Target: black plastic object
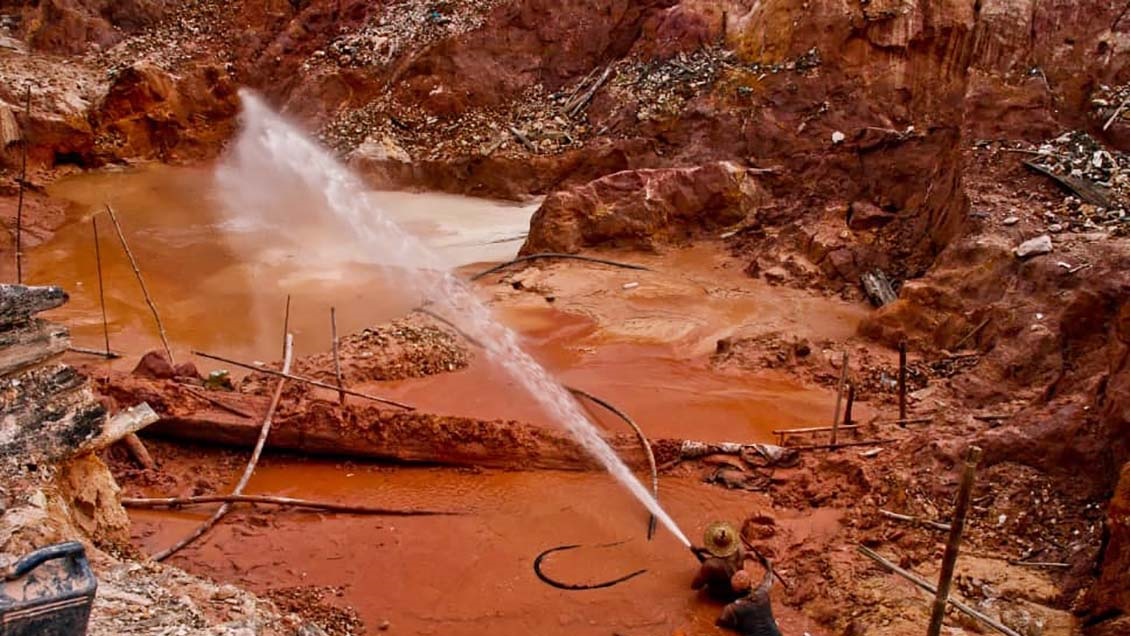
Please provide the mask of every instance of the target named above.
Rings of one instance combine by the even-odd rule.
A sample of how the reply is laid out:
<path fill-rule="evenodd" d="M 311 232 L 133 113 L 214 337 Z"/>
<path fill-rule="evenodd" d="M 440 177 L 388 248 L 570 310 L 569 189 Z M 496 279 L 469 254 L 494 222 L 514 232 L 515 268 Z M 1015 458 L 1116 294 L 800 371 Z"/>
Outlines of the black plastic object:
<path fill-rule="evenodd" d="M 25 556 L 4 572 L 0 585 L 0 636 L 83 636 L 86 632 L 97 583 L 86 558 L 83 545 L 78 542 L 67 542 L 39 549 Z"/>

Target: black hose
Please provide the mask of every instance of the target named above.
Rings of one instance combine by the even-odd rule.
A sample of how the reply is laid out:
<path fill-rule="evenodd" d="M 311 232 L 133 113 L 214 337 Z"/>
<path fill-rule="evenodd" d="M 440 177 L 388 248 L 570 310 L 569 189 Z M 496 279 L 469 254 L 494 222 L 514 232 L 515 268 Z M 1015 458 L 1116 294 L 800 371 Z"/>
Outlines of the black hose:
<path fill-rule="evenodd" d="M 554 588 L 571 591 L 600 589 L 614 586 L 645 573 L 647 569 L 641 569 L 612 580 L 590 584 L 572 584 L 555 581 L 541 571 L 541 567 L 543 560 L 552 553 L 574 549 L 582 546 L 578 544 L 573 544 L 554 547 L 546 550 L 539 554 L 534 561 L 533 566 L 534 572 L 540 580 Z M 611 547 L 625 542 L 603 544 L 596 547 Z"/>

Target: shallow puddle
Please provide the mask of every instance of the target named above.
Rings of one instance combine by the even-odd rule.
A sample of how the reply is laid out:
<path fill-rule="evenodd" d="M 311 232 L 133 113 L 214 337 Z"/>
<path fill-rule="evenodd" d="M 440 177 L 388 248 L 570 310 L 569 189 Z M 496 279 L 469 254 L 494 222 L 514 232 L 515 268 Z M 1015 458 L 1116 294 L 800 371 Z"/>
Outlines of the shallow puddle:
<path fill-rule="evenodd" d="M 30 251 L 26 259 L 29 283 L 62 285 L 71 295 L 71 302 L 48 316 L 70 326 L 75 345 L 101 349 L 103 337 L 91 216 L 97 212 L 111 348 L 130 355 L 120 366 L 132 364 L 140 352 L 161 347 L 153 319 L 103 206 L 113 205 L 178 357 L 186 359 L 191 348 L 243 358 L 278 359 L 287 295 L 291 294 L 290 329 L 295 335 L 298 355 L 327 350 L 330 336 L 329 307 L 336 306 L 339 333 L 347 333 L 400 316 L 420 300 L 385 281 L 381 268 L 349 257 L 351 250 L 320 231 L 320 215 L 300 208 L 276 211 L 292 225 L 289 237 L 270 235 L 225 210 L 217 203 L 211 169 L 152 166 L 127 171 L 94 173 L 61 180 L 50 187 L 50 195 L 71 202 L 68 222 L 52 239 Z M 518 251 L 534 207 L 447 195 L 394 192 L 371 192 L 372 204 L 421 238 L 453 265 L 507 259 Z"/>

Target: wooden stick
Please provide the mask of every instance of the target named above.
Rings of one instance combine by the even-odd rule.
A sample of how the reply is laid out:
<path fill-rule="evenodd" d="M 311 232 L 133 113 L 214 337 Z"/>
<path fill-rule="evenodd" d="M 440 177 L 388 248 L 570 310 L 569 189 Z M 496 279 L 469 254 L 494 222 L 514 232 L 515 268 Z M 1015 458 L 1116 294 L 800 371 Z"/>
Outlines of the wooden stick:
<path fill-rule="evenodd" d="M 109 351 L 105 351 L 75 346 L 70 346 L 67 350 L 76 353 L 100 357 L 108 359 L 118 359 L 122 357 L 120 353 Z"/>
<path fill-rule="evenodd" d="M 907 369 L 906 340 L 902 340 L 899 345 L 899 372 L 898 383 L 899 419 L 901 422 L 907 419 L 906 387 Z"/>
<path fill-rule="evenodd" d="M 932 422 L 934 417 L 920 417 L 918 418 L 906 418 L 887 420 L 879 420 L 873 423 L 878 424 L 900 424 L 902 426 L 906 424 L 919 424 Z"/>
<path fill-rule="evenodd" d="M 25 127 L 21 148 L 21 174 L 18 186 L 18 195 L 15 244 L 15 254 L 17 274 L 17 284 L 22 284 L 22 214 L 24 199 L 24 192 L 27 173 L 27 154 L 29 143 L 29 136 L 31 119 L 30 112 L 31 86 L 29 81 L 26 85 L 25 112 Z"/>
<path fill-rule="evenodd" d="M 986 421 L 994 421 L 1010 419 L 1014 414 L 976 414 L 972 416 L 975 420 Z"/>
<path fill-rule="evenodd" d="M 568 108 L 567 112 L 568 116 L 573 117 L 579 114 L 609 77 L 612 71 L 611 64 L 605 68 L 601 76 L 593 84 L 590 88 L 577 99 L 575 104 Z"/>
<path fill-rule="evenodd" d="M 843 424 L 840 428 L 844 430 L 852 427 L 852 413 L 856 392 L 854 383 L 850 381 L 848 383 L 848 390 L 845 410 Z"/>
<path fill-rule="evenodd" d="M 80 445 L 80 452 L 89 452 L 99 450 L 107 447 L 159 420 L 159 417 L 146 402 L 142 403 L 121 411 L 105 420 L 97 436 L 85 442 Z"/>
<path fill-rule="evenodd" d="M 252 454 L 239 481 L 232 492 L 233 497 L 242 495 L 243 490 L 253 474 L 271 428 L 274 413 L 278 405 L 286 381 L 285 377 L 278 382 L 263 420 L 258 438 Z M 202 536 L 222 518 L 230 510 L 231 502 L 224 502 L 206 522 L 202 524 L 190 535 L 173 546 L 152 557 L 157 561 L 162 561 Z M 290 371 L 293 355 L 293 338 L 290 334 L 286 334 L 282 369 L 285 374 Z"/>
<path fill-rule="evenodd" d="M 415 410 L 415 407 L 393 400 L 359 392 L 351 389 L 339 387 L 308 378 L 253 365 L 215 355 L 193 350 L 191 354 L 218 361 L 270 375 L 283 378 L 321 388 L 343 392 L 349 395 L 402 408 L 406 410 Z"/>
<path fill-rule="evenodd" d="M 964 468 L 960 483 L 954 515 L 939 577 L 939 582 L 931 618 L 927 632 L 928 636 L 938 636 L 941 630 L 955 566 L 957 559 L 966 517 L 975 479 L 976 468 L 982 453 L 981 447 L 971 446 L 967 451 Z"/>
<path fill-rule="evenodd" d="M 145 469 L 152 469 L 156 466 L 149 452 L 138 436 L 134 433 L 129 433 L 122 437 L 122 442 L 136 462 Z"/>
<path fill-rule="evenodd" d="M 165 330 L 156 307 L 149 294 L 143 278 L 132 252 L 129 247 L 113 208 L 107 203 L 105 208 L 111 219 L 124 251 L 139 283 L 144 297 L 152 313 L 157 326 L 162 343 L 171 365 L 175 365 L 173 354 L 169 345 Z"/>
<path fill-rule="evenodd" d="M 638 439 L 646 456 L 651 476 L 653 496 L 659 502 L 658 487 L 659 487 L 657 466 L 652 446 L 640 427 L 625 413 L 610 403 L 583 390 L 571 387 L 566 387 L 569 391 L 578 396 L 584 397 L 601 406 L 618 417 L 632 428 Z M 654 537 L 656 526 L 656 517 L 650 513 L 647 536 L 650 541 Z"/>
<path fill-rule="evenodd" d="M 1011 560 L 1009 563 L 1015 566 L 1029 567 L 1046 568 L 1054 568 L 1067 569 L 1071 567 L 1072 564 L 1060 562 L 1035 562 Z"/>
<path fill-rule="evenodd" d="M 186 392 L 223 410 L 248 419 L 255 419 L 254 415 L 243 410 L 229 405 L 217 399 L 210 397 L 203 393 L 197 391 L 190 387 L 182 385 L 181 388 Z"/>
<path fill-rule="evenodd" d="M 911 523 L 915 525 L 927 526 L 942 531 L 950 531 L 951 527 L 950 524 L 915 517 L 891 512 L 880 508 L 879 512 L 881 515 L 890 519 Z"/>
<path fill-rule="evenodd" d="M 288 334 L 290 333 L 289 328 L 289 322 L 291 299 L 291 295 L 287 293 L 285 304 L 283 335 L 284 347 L 282 355 L 285 357 L 286 339 Z"/>
<path fill-rule="evenodd" d="M 515 127 L 512 126 L 508 128 L 510 132 L 515 138 L 518 141 L 532 153 L 536 153 L 538 149 L 534 145 L 524 133 Z"/>
<path fill-rule="evenodd" d="M 863 446 L 889 444 L 898 441 L 893 439 L 875 439 L 869 440 L 837 443 L 836 445 L 829 444 L 813 445 L 789 446 L 783 447 L 792 450 L 811 450 L 830 449 Z"/>
<path fill-rule="evenodd" d="M 953 349 L 957 350 L 971 338 L 983 329 L 990 322 L 990 318 L 988 317 L 982 321 L 957 343 L 954 345 Z"/>
<path fill-rule="evenodd" d="M 1107 131 L 1113 123 L 1119 114 L 1123 109 L 1128 107 L 1131 98 L 1129 98 L 1124 100 L 1122 104 L 1114 110 L 1110 116 L 1106 121 L 1102 128 L 1103 131 Z"/>
<path fill-rule="evenodd" d="M 339 353 L 339 344 L 336 326 L 336 309 L 332 306 L 330 310 L 332 337 L 332 349 L 335 373 L 337 385 L 339 389 L 339 404 L 344 406 L 345 402 L 346 394 L 341 390 L 343 386 L 342 376 Z"/>
<path fill-rule="evenodd" d="M 890 571 L 904 578 L 930 594 L 937 594 L 935 586 L 916 574 L 904 569 L 865 546 L 857 546 L 857 551 L 875 561 Z M 955 599 L 947 599 L 947 602 L 960 611 L 982 622 L 992 628 L 1007 636 L 1020 636 L 1020 634 L 990 617 Z"/>
<path fill-rule="evenodd" d="M 206 495 L 202 496 L 159 498 L 121 498 L 121 504 L 126 507 L 143 508 L 160 508 L 199 505 L 210 503 L 249 503 L 299 507 L 330 512 L 390 516 L 418 516 L 461 515 L 466 513 L 455 511 L 417 510 L 406 510 L 343 504 L 285 497 L 258 495 Z"/>
<path fill-rule="evenodd" d="M 604 259 L 574 254 L 556 253 L 538 253 L 524 256 L 505 262 L 473 275 L 469 280 L 473 281 L 512 265 L 532 260 L 549 258 L 570 259 L 604 264 L 631 270 L 653 271 L 649 268 L 644 266 L 620 262 Z"/>
<path fill-rule="evenodd" d="M 97 224 L 96 215 L 92 215 L 91 219 L 93 234 L 96 259 L 96 269 L 97 273 L 99 297 L 104 335 L 106 357 L 110 358 L 111 351 L 109 339 L 108 324 L 104 294 L 103 274 L 102 269 L 100 253 L 100 245 Z"/>
<path fill-rule="evenodd" d="M 824 432 L 828 432 L 832 430 L 832 426 L 823 426 L 819 427 L 812 427 L 788 429 L 778 429 L 770 431 L 779 437 L 783 437 L 788 435 Z M 859 425 L 841 425 L 838 430 L 855 430 L 861 427 Z"/>
<path fill-rule="evenodd" d="M 841 414 L 841 405 L 844 388 L 847 378 L 849 356 L 847 351 L 842 352 L 842 365 L 831 429 L 830 443 L 829 448 L 834 450 L 837 446 L 837 437 Z"/>

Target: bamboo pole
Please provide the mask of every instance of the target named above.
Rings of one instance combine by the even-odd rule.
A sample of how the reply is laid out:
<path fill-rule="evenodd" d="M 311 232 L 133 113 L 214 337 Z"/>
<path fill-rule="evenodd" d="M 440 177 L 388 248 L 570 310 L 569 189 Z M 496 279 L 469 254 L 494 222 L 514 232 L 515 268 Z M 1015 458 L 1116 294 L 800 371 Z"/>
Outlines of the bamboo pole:
<path fill-rule="evenodd" d="M 828 432 L 832 430 L 832 426 L 821 426 L 819 427 L 811 427 L 787 429 L 777 429 L 770 431 L 775 435 L 781 437 L 797 434 L 802 434 L 824 432 Z M 838 430 L 855 430 L 861 427 L 859 425 L 841 425 Z"/>
<path fill-rule="evenodd" d="M 17 284 L 22 284 L 22 213 L 24 201 L 24 192 L 27 175 L 27 161 L 28 147 L 30 142 L 29 137 L 31 117 L 30 112 L 31 86 L 29 81 L 26 85 L 25 110 L 25 128 L 21 148 L 21 174 L 18 186 L 18 195 L 15 242 L 15 254 L 17 274 Z"/>
<path fill-rule="evenodd" d="M 847 377 L 849 356 L 847 350 L 842 353 L 841 373 L 838 388 L 836 402 L 834 410 L 831 431 L 830 444 L 830 448 L 835 449 L 837 445 L 837 437 L 841 414 L 841 406 L 842 398 Z"/>
<path fill-rule="evenodd" d="M 843 442 L 836 444 L 826 444 L 791 446 L 783 447 L 792 450 L 820 450 L 824 449 L 833 450 L 841 448 L 863 446 L 880 445 L 893 443 L 897 441 L 893 439 L 874 439 L 870 440 L 865 440 L 849 442 Z"/>
<path fill-rule="evenodd" d="M 97 224 L 96 215 L 92 215 L 91 219 L 94 242 L 96 261 L 96 268 L 98 283 L 99 300 L 101 312 L 104 336 L 106 355 L 109 359 L 111 352 L 109 339 L 108 324 L 104 292 L 103 274 L 100 253 L 100 245 Z"/>
<path fill-rule="evenodd" d="M 936 587 L 916 574 L 904 569 L 865 546 L 859 544 L 857 551 L 875 561 L 890 571 L 908 580 L 921 589 L 931 594 L 936 594 Z M 960 611 L 982 622 L 988 626 L 1007 636 L 1021 636 L 1020 634 L 990 617 L 955 599 L 950 598 L 946 601 Z"/>
<path fill-rule="evenodd" d="M 904 340 L 899 343 L 899 375 L 898 379 L 899 405 L 899 420 L 903 423 L 907 418 L 906 387 L 907 371 L 906 341 Z"/>
<path fill-rule="evenodd" d="M 122 357 L 122 355 L 116 352 L 110 351 L 103 351 L 101 350 L 75 346 L 68 347 L 68 351 L 81 354 L 95 356 L 107 359 L 118 359 Z"/>
<path fill-rule="evenodd" d="M 201 496 L 158 498 L 121 498 L 121 504 L 126 507 L 141 508 L 169 508 L 216 503 L 232 504 L 243 503 L 289 506 L 329 512 L 389 516 L 436 516 L 461 515 L 466 513 L 455 511 L 419 510 L 405 510 L 335 503 L 293 498 L 261 495 L 205 495 Z"/>
<path fill-rule="evenodd" d="M 240 479 L 232 492 L 232 496 L 238 496 L 242 494 L 254 471 L 270 431 L 274 414 L 280 400 L 286 379 L 282 378 L 277 384 L 267 411 L 264 417 L 259 436 L 251 456 Z M 154 561 L 162 561 L 188 545 L 203 535 L 226 515 L 231 507 L 231 502 L 224 502 L 207 521 L 199 526 L 194 532 L 171 547 L 153 556 Z M 291 366 L 293 355 L 293 338 L 290 334 L 286 334 L 284 341 L 283 373 L 288 373 Z"/>
<path fill-rule="evenodd" d="M 844 415 L 842 430 L 852 427 L 852 413 L 856 392 L 854 382 L 848 381 L 848 391 Z"/>
<path fill-rule="evenodd" d="M 132 252 L 129 247 L 113 208 L 107 203 L 105 208 L 111 219 L 124 251 L 139 283 L 144 297 L 152 313 L 157 326 L 162 343 L 171 365 L 176 364 L 167 338 L 165 330 L 156 307 L 149 293 Z"/>
<path fill-rule="evenodd" d="M 407 410 L 415 410 L 415 407 L 393 400 L 359 392 L 348 388 L 339 387 L 308 378 L 253 365 L 215 355 L 193 350 L 191 354 L 274 376 L 283 378 L 317 387 L 335 391 L 340 391 L 352 396 L 358 397 L 372 401 L 388 404 Z"/>
<path fill-rule="evenodd" d="M 976 469 L 982 453 L 980 447 L 972 446 L 967 451 L 964 467 L 959 488 L 954 516 L 950 525 L 950 533 L 943 559 L 935 601 L 927 633 L 930 636 L 938 636 L 941 630 L 955 566 L 957 559 L 966 517 L 975 479 Z"/>
<path fill-rule="evenodd" d="M 284 347 L 282 355 L 285 357 L 286 353 L 285 349 L 286 345 L 286 339 L 289 333 L 289 323 L 291 300 L 291 296 L 289 293 L 286 297 L 284 318 L 283 333 Z"/>
<path fill-rule="evenodd" d="M 339 349 L 339 342 L 337 334 L 336 321 L 336 311 L 334 306 L 330 307 L 332 350 L 336 380 L 338 388 L 339 404 L 344 406 L 346 394 L 341 390 L 343 386 Z"/>

